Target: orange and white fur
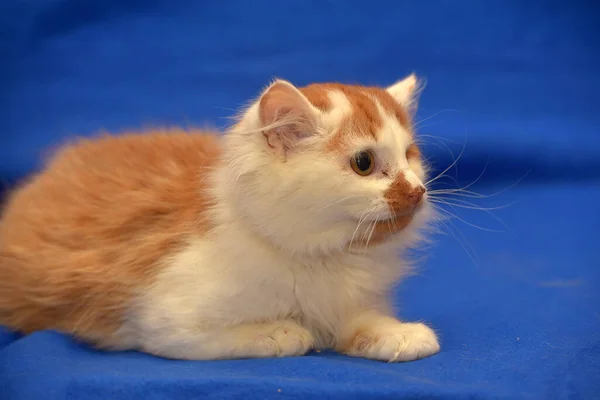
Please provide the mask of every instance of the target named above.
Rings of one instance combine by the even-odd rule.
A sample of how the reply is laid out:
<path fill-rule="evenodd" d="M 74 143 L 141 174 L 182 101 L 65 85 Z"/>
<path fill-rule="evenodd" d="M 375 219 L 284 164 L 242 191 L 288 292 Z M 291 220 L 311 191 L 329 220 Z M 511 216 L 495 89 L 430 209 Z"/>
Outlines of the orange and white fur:
<path fill-rule="evenodd" d="M 315 83 L 301 89 L 284 80 L 276 80 L 241 114 L 236 124 L 223 136 L 207 132 L 171 130 L 103 136 L 78 141 L 60 149 L 44 169 L 14 191 L 5 206 L 0 224 L 0 324 L 25 333 L 46 329 L 60 330 L 103 349 L 135 349 L 168 358 L 203 360 L 237 358 L 299 356 L 313 349 L 333 349 L 349 355 L 393 362 L 415 360 L 440 351 L 435 332 L 424 324 L 398 321 L 390 304 L 390 291 L 408 269 L 402 253 L 420 240 L 419 232 L 432 215 L 425 190 L 425 170 L 410 122 L 417 95 L 417 79 L 412 75 L 387 88 Z"/>

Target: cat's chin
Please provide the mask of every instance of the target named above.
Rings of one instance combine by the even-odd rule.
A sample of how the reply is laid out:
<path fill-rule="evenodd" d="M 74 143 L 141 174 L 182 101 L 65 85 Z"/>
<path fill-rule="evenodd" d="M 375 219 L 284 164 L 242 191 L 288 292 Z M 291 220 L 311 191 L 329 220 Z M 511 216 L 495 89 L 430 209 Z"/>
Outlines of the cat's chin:
<path fill-rule="evenodd" d="M 422 210 L 425 208 L 425 202 L 423 201 L 410 208 L 401 212 L 396 212 L 392 215 L 393 214 L 389 214 L 386 218 L 378 218 L 379 221 L 386 222 L 393 222 L 399 219 L 407 218 L 411 218 L 415 216 Z"/>
<path fill-rule="evenodd" d="M 417 214 L 425 208 L 425 202 L 421 202 L 410 209 L 407 210 L 400 214 L 390 215 L 386 218 L 381 218 L 371 221 L 375 223 L 375 227 L 372 232 L 371 243 L 374 245 L 383 243 L 393 239 L 398 234 L 410 226 Z"/>
<path fill-rule="evenodd" d="M 412 208 L 401 215 L 389 216 L 382 218 L 374 218 L 370 221 L 365 222 L 364 225 L 368 233 L 364 233 L 368 238 L 364 245 L 364 249 L 376 247 L 382 244 L 390 241 L 409 226 L 413 220 L 416 212 L 418 212 L 418 208 Z"/>

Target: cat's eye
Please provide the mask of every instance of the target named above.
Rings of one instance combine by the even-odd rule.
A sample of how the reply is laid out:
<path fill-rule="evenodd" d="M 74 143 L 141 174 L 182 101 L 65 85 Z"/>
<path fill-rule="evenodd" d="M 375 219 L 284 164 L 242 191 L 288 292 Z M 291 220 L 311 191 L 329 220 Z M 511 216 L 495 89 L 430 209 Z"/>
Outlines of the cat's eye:
<path fill-rule="evenodd" d="M 350 163 L 353 170 L 357 174 L 362 176 L 366 176 L 370 174 L 373 170 L 375 165 L 375 161 L 373 153 L 367 150 L 356 153 L 351 159 Z"/>

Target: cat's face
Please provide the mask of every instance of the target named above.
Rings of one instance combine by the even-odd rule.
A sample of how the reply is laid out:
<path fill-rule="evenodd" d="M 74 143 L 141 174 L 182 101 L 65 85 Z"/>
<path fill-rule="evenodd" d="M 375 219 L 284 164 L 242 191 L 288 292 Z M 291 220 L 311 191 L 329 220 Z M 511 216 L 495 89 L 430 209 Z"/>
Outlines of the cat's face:
<path fill-rule="evenodd" d="M 409 108 L 415 105 L 416 78 L 411 76 L 386 89 L 330 84 L 317 84 L 299 89 L 284 81 L 278 81 L 271 85 L 248 110 L 238 126 L 228 136 L 228 160 L 234 205 L 241 217 L 246 219 L 258 230 L 283 247 L 296 251 L 327 251 L 346 248 L 369 248 L 394 240 L 409 239 L 408 234 L 423 223 L 429 211 L 425 187 L 426 173 L 412 130 Z"/>

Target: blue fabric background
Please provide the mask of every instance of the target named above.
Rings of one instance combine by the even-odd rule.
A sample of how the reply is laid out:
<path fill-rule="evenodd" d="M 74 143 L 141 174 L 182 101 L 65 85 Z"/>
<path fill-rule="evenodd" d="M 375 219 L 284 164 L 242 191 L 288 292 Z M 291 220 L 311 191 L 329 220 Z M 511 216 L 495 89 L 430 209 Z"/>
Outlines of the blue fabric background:
<path fill-rule="evenodd" d="M 386 85 L 413 71 L 428 79 L 418 116 L 421 133 L 444 139 L 427 138 L 426 154 L 440 170 L 453 161 L 448 148 L 457 155 L 466 143 L 458 168 L 449 173 L 463 185 L 485 172 L 475 187 L 479 192 L 500 194 L 474 201 L 481 207 L 514 204 L 495 213 L 510 229 L 483 211 L 447 208 L 468 223 L 455 219 L 425 252 L 419 274 L 400 287 L 396 296 L 403 318 L 429 320 L 441 334 L 442 352 L 431 358 L 404 364 L 388 364 L 323 353 L 290 359 L 205 362 L 168 361 L 137 353 L 102 354 L 54 332 L 41 332 L 25 337 L 0 331 L 0 399 L 232 398 L 459 398 L 558 398 L 591 399 L 600 397 L 600 254 L 598 250 L 600 221 L 600 6 L 594 1 L 338 1 L 44 0 L 1 0 L 0 7 L 0 180 L 6 187 L 37 168 L 43 153 L 72 135 L 89 135 L 100 129 L 117 130 L 170 124 L 227 126 L 226 117 L 260 91 L 275 75 L 299 84 L 331 80 Z M 466 223 L 504 232 L 480 231 Z"/>

